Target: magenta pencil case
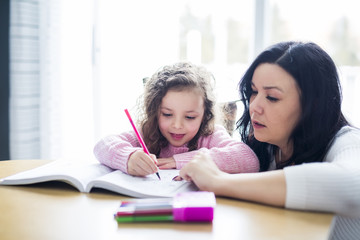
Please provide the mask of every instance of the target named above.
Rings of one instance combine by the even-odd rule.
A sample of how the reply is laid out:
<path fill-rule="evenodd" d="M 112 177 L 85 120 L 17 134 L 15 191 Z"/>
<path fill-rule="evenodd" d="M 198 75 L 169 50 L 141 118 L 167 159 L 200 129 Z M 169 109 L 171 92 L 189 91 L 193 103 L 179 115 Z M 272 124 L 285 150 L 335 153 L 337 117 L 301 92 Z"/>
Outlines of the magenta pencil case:
<path fill-rule="evenodd" d="M 164 221 L 187 222 L 212 222 L 214 215 L 214 209 L 216 205 L 216 201 L 214 193 L 201 191 L 194 192 L 186 192 L 177 194 L 175 197 L 171 198 L 140 199 L 134 199 L 127 201 L 123 201 L 120 206 L 115 215 L 115 219 L 120 223 L 133 222 L 147 222 Z"/>
<path fill-rule="evenodd" d="M 198 191 L 200 192 L 188 192 L 180 193 L 175 196 L 173 200 L 173 210 L 172 208 L 173 216 L 173 220 L 181 222 L 212 222 L 214 214 L 214 209 L 216 205 L 216 201 L 215 196 L 213 192 L 204 192 Z"/>

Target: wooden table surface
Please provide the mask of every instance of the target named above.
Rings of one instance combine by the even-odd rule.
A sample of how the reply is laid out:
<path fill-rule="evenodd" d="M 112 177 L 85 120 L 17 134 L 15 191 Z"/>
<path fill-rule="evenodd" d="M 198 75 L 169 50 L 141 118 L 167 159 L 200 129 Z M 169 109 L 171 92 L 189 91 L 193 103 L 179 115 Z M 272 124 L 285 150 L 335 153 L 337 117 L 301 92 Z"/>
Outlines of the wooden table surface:
<path fill-rule="evenodd" d="M 81 193 L 68 184 L 55 182 L 24 186 L 0 186 L 0 240 L 14 239 L 18 240 L 65 239 L 129 239 L 133 240 L 148 239 L 188 240 L 193 239 L 217 239 L 221 240 L 240 239 L 326 239 L 328 234 L 333 214 L 323 213 L 294 211 L 226 198 L 217 197 L 217 205 L 215 211 L 213 223 L 175 223 L 171 222 L 161 223 L 133 223 L 119 224 L 114 220 L 113 215 L 122 200 L 128 197 L 110 192 L 97 190 L 89 194 Z M 0 178 L 8 176 L 18 172 L 39 166 L 49 162 L 44 160 L 13 160 L 9 161 L 0 161 Z"/>

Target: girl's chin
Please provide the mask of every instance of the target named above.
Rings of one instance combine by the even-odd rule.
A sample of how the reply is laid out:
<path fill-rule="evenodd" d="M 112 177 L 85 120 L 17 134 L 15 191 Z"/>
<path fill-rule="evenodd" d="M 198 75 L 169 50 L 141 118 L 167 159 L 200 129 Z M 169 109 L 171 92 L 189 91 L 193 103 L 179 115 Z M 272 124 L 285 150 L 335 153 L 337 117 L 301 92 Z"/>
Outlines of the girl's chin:
<path fill-rule="evenodd" d="M 184 145 L 185 143 L 184 144 L 181 140 L 181 142 L 177 141 L 169 141 L 170 144 L 175 147 L 180 147 Z"/>

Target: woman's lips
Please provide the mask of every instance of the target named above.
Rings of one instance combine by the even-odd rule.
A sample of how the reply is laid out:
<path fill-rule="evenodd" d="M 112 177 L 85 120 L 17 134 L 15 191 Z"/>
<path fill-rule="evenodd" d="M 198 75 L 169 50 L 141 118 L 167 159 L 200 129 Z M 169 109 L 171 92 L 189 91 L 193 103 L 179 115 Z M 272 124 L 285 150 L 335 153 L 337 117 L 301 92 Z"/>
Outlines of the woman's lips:
<path fill-rule="evenodd" d="M 185 135 L 186 134 L 176 134 L 172 133 L 170 134 L 173 139 L 177 140 L 181 140 Z"/>
<path fill-rule="evenodd" d="M 266 127 L 266 126 L 256 121 L 253 121 L 253 127 L 256 129 L 262 128 Z"/>

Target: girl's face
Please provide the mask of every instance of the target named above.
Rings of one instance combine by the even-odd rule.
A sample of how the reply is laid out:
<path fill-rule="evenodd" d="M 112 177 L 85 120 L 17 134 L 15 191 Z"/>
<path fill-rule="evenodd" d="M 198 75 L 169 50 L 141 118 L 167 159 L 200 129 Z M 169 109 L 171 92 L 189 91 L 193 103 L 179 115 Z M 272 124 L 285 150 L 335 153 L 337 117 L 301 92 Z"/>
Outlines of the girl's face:
<path fill-rule="evenodd" d="M 163 98 L 159 110 L 158 122 L 161 133 L 168 141 L 172 145 L 178 147 L 187 143 L 197 134 L 204 116 L 204 102 L 202 94 L 195 90 L 183 90 L 179 91 L 169 90 Z"/>
<path fill-rule="evenodd" d="M 273 144 L 284 150 L 291 146 L 287 145 L 292 142 L 290 137 L 300 118 L 301 114 L 300 94 L 295 79 L 283 69 L 279 66 L 275 64 L 264 63 L 260 65 L 255 69 L 252 80 L 252 90 L 253 92 L 250 99 L 250 107 L 249 109 L 255 138 L 259 141 Z"/>

